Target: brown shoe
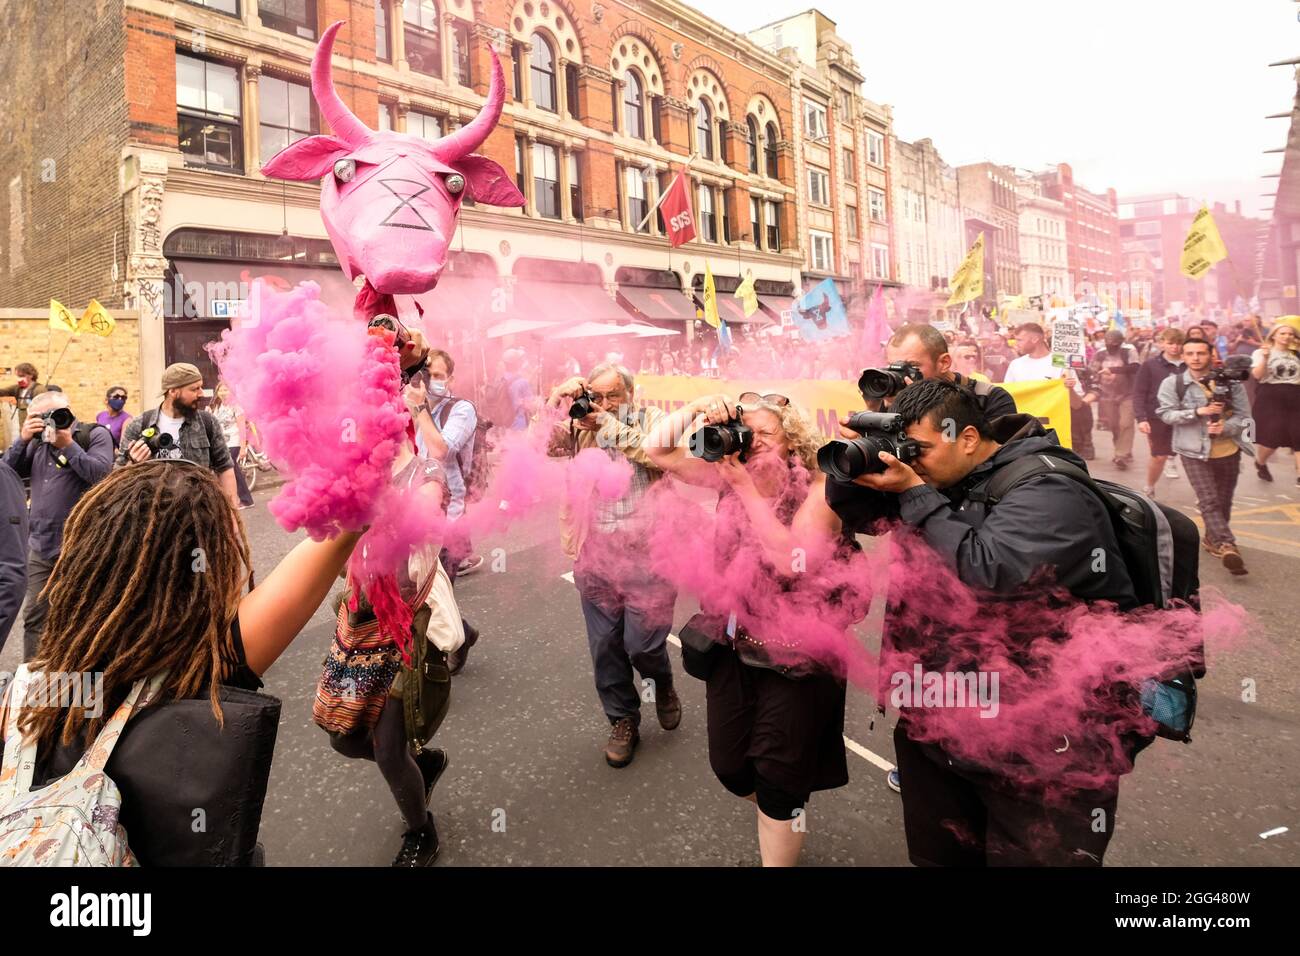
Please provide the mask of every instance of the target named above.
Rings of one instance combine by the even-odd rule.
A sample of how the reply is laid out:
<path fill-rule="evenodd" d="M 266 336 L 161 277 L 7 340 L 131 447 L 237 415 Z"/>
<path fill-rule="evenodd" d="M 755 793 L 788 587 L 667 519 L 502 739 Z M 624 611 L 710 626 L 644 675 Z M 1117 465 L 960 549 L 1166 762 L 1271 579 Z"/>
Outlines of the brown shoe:
<path fill-rule="evenodd" d="M 656 695 L 656 710 L 659 723 L 662 728 L 670 731 L 676 729 L 681 721 L 682 710 L 680 700 L 673 687 L 669 686 L 667 690 Z"/>
<path fill-rule="evenodd" d="M 1203 538 L 1202 541 L 1203 548 L 1210 554 L 1215 557 L 1220 558 L 1223 556 L 1223 546 L 1211 543 L 1208 539 Z"/>
<path fill-rule="evenodd" d="M 632 761 L 635 749 L 639 741 L 639 732 L 631 717 L 626 717 L 617 721 L 613 726 L 605 750 L 605 758 L 610 767 L 619 768 L 627 766 Z"/>
<path fill-rule="evenodd" d="M 1220 550 L 1220 555 L 1224 566 L 1231 574 L 1239 576 L 1247 574 L 1243 559 L 1234 545 L 1224 545 Z"/>

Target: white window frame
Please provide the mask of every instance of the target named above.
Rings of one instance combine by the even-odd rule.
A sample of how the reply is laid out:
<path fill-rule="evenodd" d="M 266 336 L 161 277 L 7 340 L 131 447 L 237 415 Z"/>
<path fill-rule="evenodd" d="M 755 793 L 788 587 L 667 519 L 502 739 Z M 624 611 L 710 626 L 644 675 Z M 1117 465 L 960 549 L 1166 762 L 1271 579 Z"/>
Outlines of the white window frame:
<path fill-rule="evenodd" d="M 809 202 L 817 205 L 830 206 L 829 183 L 829 171 L 810 165 L 808 169 L 808 192 Z M 814 183 L 819 183 L 818 187 L 814 189 Z"/>
<path fill-rule="evenodd" d="M 884 138 L 882 134 L 870 130 L 866 132 L 867 154 L 867 162 L 882 169 L 884 165 Z"/>
<path fill-rule="evenodd" d="M 833 270 L 834 252 L 834 242 L 832 234 L 809 229 L 812 267 L 814 271 L 829 272 Z M 820 257 L 819 252 L 823 253 Z"/>
<path fill-rule="evenodd" d="M 872 244 L 872 263 L 873 277 L 879 279 L 889 279 L 889 247 L 886 245 L 876 244 Z"/>
<path fill-rule="evenodd" d="M 887 213 L 886 198 L 883 191 L 873 187 L 868 187 L 868 195 L 869 217 L 873 222 L 882 223 L 887 223 Z"/>
<path fill-rule="evenodd" d="M 811 99 L 806 99 L 804 105 L 804 114 L 805 132 L 810 140 L 820 139 L 827 134 L 827 107 Z"/>

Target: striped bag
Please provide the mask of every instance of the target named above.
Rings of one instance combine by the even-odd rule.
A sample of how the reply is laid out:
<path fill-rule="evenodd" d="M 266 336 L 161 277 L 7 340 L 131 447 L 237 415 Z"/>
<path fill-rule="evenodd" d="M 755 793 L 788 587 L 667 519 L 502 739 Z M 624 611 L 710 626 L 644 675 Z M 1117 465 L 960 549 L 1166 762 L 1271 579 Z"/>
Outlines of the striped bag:
<path fill-rule="evenodd" d="M 313 709 L 313 721 L 327 732 L 347 735 L 362 728 L 369 729 L 374 727 L 388 698 L 395 679 L 403 665 L 401 651 L 393 640 L 381 634 L 378 620 L 365 602 L 360 602 L 358 612 L 348 612 L 348 600 L 339 605 L 335 635 L 317 687 Z M 425 603 L 437 575 L 429 574 L 410 606 L 413 611 Z M 413 622 L 427 623 L 428 615 L 413 615 Z M 425 633 L 411 635 L 414 640 L 425 640 Z"/>

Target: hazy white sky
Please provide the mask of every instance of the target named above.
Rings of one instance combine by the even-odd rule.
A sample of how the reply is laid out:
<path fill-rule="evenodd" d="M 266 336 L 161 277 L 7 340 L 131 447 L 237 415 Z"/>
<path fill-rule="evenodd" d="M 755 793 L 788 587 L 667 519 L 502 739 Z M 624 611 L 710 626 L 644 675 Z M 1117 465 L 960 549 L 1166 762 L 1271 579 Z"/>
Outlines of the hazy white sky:
<path fill-rule="evenodd" d="M 1081 185 L 1099 192 L 1112 185 L 1122 195 L 1174 191 L 1199 199 L 1242 202 L 1244 212 L 1255 214 L 1273 203 L 1259 194 L 1275 190 L 1277 180 L 1259 178 L 1281 168 L 1281 154 L 1262 154 L 1264 149 L 1284 146 L 1289 123 L 1265 115 L 1290 111 L 1296 88 L 1291 67 L 1267 67 L 1269 62 L 1300 57 L 1300 3 L 1287 0 L 837 0 L 687 0 L 705 14 L 741 33 L 815 6 L 836 23 L 839 34 L 851 44 L 865 79 L 864 95 L 894 107 L 895 133 L 906 141 L 930 136 L 948 163 L 959 164 L 988 160 L 1029 169 L 1069 161 Z"/>

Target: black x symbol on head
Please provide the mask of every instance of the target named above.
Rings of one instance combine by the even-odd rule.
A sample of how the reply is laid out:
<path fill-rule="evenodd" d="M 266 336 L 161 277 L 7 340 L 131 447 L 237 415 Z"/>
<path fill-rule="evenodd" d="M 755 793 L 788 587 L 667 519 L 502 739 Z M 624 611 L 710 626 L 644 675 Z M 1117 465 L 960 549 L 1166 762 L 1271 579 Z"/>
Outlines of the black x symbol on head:
<path fill-rule="evenodd" d="M 379 225 L 430 231 L 435 231 L 416 207 L 411 202 L 431 189 L 429 184 L 406 179 L 396 178 L 378 180 L 400 202 Z M 392 221 L 404 208 L 419 222 L 396 222 Z M 404 197 L 393 184 L 403 183 L 419 188 Z"/>

